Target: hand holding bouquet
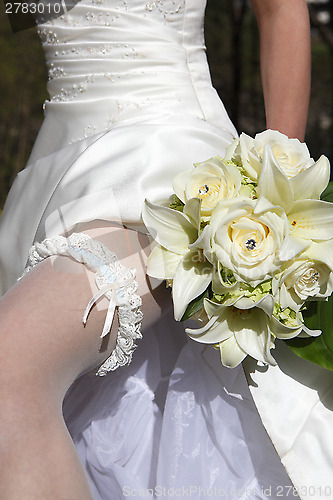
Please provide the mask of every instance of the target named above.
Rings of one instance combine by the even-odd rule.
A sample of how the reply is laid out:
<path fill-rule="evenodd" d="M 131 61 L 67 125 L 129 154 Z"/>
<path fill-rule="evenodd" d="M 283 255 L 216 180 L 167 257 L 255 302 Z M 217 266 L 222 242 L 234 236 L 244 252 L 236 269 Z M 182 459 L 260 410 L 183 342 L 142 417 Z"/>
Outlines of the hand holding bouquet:
<path fill-rule="evenodd" d="M 311 159 L 306 145 L 269 129 L 253 138 L 243 134 L 230 145 L 224 158 L 214 157 L 177 175 L 173 183 L 174 194 L 166 205 L 155 205 L 146 200 L 143 216 L 145 224 L 157 243 L 148 260 L 148 274 L 153 277 L 164 279 L 172 286 L 175 320 L 197 317 L 202 325 L 199 329 L 186 329 L 187 334 L 196 341 L 213 345 L 220 350 L 222 364 L 228 367 L 236 367 L 248 355 L 265 364 L 276 364 L 271 352 L 277 339 L 305 338 L 300 344 L 291 343 L 291 347 L 299 354 L 333 370 L 333 356 L 325 341 L 314 342 L 322 332 L 319 328 L 311 329 L 305 324 L 304 316 L 315 317 L 312 301 L 322 301 L 326 307 L 321 316 L 327 314 L 327 299 L 333 291 L 333 204 L 320 198 L 323 192 L 330 196 L 329 178 L 330 168 L 327 158 L 323 156 L 316 162 Z"/>

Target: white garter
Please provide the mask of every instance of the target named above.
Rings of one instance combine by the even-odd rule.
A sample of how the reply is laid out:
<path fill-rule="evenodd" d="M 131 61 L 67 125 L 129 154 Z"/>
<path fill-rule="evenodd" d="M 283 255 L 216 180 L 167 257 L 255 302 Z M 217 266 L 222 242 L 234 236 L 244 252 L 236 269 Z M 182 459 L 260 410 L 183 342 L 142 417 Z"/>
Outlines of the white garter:
<path fill-rule="evenodd" d="M 92 239 L 84 233 L 74 233 L 67 237 L 55 236 L 33 245 L 29 252 L 27 264 L 22 277 L 26 274 L 36 265 L 49 256 L 61 255 L 66 256 L 86 265 L 89 269 L 95 272 L 95 281 L 99 290 L 88 303 L 83 318 L 83 323 L 86 324 L 89 313 L 94 304 L 104 295 L 110 300 L 101 337 L 106 336 L 110 331 L 116 307 L 118 308 L 119 329 L 115 348 L 109 358 L 98 369 L 97 374 L 102 376 L 116 368 L 130 363 L 136 345 L 135 340 L 142 337 L 140 330 L 141 322 L 143 315 L 139 308 L 142 303 L 141 298 L 136 293 L 138 285 L 135 279 L 135 270 L 126 268 L 120 263 L 115 254 L 100 242 Z"/>

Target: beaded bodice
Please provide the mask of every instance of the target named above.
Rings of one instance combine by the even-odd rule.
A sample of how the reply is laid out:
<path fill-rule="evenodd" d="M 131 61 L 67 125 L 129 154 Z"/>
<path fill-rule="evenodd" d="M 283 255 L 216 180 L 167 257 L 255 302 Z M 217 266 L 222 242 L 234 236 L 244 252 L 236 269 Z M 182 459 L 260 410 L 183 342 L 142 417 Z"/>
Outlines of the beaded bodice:
<path fill-rule="evenodd" d="M 203 27 L 205 0 L 81 0 L 65 15 L 39 26 L 38 30 L 43 43 L 49 75 L 48 90 L 50 98 L 45 104 L 46 118 L 40 139 L 52 137 L 54 150 L 93 134 L 109 129 L 116 123 L 173 113 L 189 114 L 211 122 L 218 121 L 225 122 L 224 109 L 212 87 L 205 54 Z M 221 118 L 216 118 L 216 110 L 221 108 Z"/>
<path fill-rule="evenodd" d="M 157 78 L 157 72 L 170 71 L 176 58 L 172 50 L 174 44 L 179 45 L 179 38 L 183 25 L 182 11 L 185 6 L 185 0 L 176 0 L 180 5 L 175 5 L 173 0 L 165 1 L 172 6 L 169 12 L 162 1 L 144 4 L 133 0 L 81 0 L 73 9 L 63 16 L 39 27 L 38 31 L 44 45 L 49 74 L 49 90 L 51 102 L 66 102 L 77 99 L 82 100 L 87 99 L 85 92 L 92 98 L 100 98 L 104 94 L 118 96 L 119 86 L 128 86 L 128 82 L 135 80 L 135 86 L 145 88 L 146 83 L 141 80 L 147 75 L 151 79 Z M 156 54 L 160 59 L 158 67 L 155 63 Z M 136 99 L 137 104 L 146 96 Z M 125 78 L 127 83 L 122 83 Z"/>

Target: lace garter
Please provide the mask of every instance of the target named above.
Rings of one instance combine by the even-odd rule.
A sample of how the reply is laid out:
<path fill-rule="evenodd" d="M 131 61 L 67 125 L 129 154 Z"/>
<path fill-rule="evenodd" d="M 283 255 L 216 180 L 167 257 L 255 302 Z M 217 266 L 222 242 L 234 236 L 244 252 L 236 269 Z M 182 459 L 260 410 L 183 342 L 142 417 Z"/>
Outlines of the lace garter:
<path fill-rule="evenodd" d="M 91 271 L 95 272 L 95 281 L 99 291 L 90 299 L 83 316 L 83 324 L 86 324 L 90 310 L 103 295 L 109 299 L 109 304 L 101 337 L 106 336 L 110 331 L 117 306 L 119 327 L 116 345 L 110 356 L 98 369 L 97 374 L 103 376 L 119 367 L 130 363 L 136 345 L 135 340 L 143 337 L 140 331 L 141 321 L 143 316 L 140 307 L 142 303 L 141 298 L 136 293 L 138 285 L 135 279 L 135 270 L 125 268 L 119 261 L 115 254 L 99 241 L 94 240 L 84 233 L 74 233 L 67 237 L 55 236 L 44 240 L 40 243 L 35 243 L 30 250 L 26 267 L 22 276 L 26 274 L 36 265 L 49 256 L 61 255 L 69 257 L 87 266 Z"/>

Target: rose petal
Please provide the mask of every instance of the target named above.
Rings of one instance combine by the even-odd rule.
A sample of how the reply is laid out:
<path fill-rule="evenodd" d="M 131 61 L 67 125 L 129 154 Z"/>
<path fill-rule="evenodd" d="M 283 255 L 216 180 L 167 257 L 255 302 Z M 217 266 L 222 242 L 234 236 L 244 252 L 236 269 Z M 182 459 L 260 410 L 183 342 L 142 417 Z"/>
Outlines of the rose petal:
<path fill-rule="evenodd" d="M 185 194 L 184 187 L 187 183 L 194 169 L 189 169 L 179 173 L 173 180 L 173 189 L 178 198 L 184 203 L 186 202 L 185 198 Z"/>
<path fill-rule="evenodd" d="M 201 200 L 198 198 L 192 198 L 185 204 L 184 208 L 183 213 L 188 216 L 191 221 L 195 227 L 199 230 L 200 228 L 200 210 Z"/>

